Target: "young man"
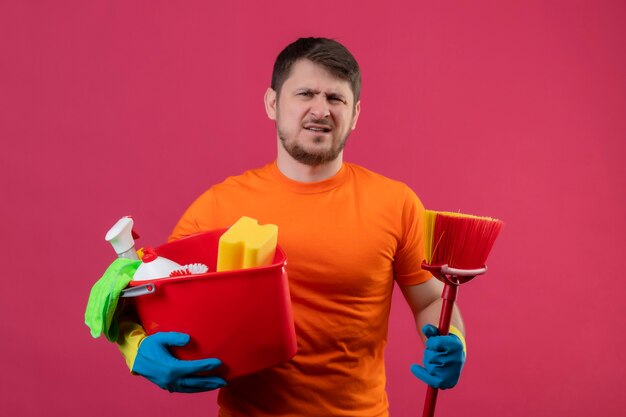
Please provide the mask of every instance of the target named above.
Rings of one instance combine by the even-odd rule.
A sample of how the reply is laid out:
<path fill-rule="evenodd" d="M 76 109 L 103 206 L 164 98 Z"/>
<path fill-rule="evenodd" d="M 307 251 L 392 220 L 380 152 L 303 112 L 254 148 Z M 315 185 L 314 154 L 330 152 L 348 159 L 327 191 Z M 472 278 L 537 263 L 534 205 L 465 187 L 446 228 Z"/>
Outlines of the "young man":
<path fill-rule="evenodd" d="M 287 266 L 298 345 L 298 354 L 289 362 L 255 374 L 230 381 L 195 374 L 220 366 L 220 360 L 180 361 L 168 354 L 167 346 L 187 344 L 188 336 L 178 333 L 159 333 L 147 337 L 139 325 L 129 322 L 121 324 L 120 346 L 132 370 L 169 391 L 194 392 L 222 388 L 219 394 L 220 416 L 388 416 L 385 388 L 384 350 L 394 281 L 399 284 L 426 342 L 424 367 L 413 365 L 412 372 L 428 384 L 440 388 L 450 388 L 456 384 L 464 362 L 463 325 L 458 311 L 453 315 L 454 335 L 436 336 L 442 285 L 420 267 L 423 256 L 423 206 L 414 193 L 405 185 L 343 161 L 343 148 L 359 117 L 361 80 L 358 64 L 348 50 L 336 41 L 320 38 L 305 38 L 290 44 L 279 55 L 275 63 L 271 86 L 265 94 L 265 108 L 269 118 L 275 121 L 277 132 L 277 158 L 275 162 L 230 178 L 206 191 L 187 209 L 174 230 L 171 239 L 230 225 L 243 215 L 258 219 L 260 224 L 271 223 L 279 226 L 279 243 L 290 258 Z"/>

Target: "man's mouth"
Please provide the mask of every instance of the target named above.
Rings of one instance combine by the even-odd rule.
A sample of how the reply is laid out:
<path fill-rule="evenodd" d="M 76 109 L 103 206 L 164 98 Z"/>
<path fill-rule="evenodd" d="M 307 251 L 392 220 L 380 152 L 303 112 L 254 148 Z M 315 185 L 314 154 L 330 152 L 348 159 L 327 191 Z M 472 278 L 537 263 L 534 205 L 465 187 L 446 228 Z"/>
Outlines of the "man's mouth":
<path fill-rule="evenodd" d="M 309 126 L 304 126 L 304 129 L 314 132 L 323 133 L 327 133 L 331 131 L 331 128 L 327 127 L 328 126 L 312 125 L 307 125 Z"/>

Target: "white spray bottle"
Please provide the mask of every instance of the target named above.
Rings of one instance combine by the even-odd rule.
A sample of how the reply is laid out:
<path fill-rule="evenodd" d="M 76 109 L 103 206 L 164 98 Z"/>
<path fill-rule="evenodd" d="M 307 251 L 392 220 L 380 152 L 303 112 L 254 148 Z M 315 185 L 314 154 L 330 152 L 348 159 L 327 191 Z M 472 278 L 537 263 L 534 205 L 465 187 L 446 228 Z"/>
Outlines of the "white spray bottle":
<path fill-rule="evenodd" d="M 140 260 L 139 259 L 134 246 L 134 240 L 132 231 L 134 222 L 130 216 L 125 216 L 116 222 L 116 223 L 107 233 L 104 239 L 112 245 L 119 258 L 124 258 L 136 260 Z"/>

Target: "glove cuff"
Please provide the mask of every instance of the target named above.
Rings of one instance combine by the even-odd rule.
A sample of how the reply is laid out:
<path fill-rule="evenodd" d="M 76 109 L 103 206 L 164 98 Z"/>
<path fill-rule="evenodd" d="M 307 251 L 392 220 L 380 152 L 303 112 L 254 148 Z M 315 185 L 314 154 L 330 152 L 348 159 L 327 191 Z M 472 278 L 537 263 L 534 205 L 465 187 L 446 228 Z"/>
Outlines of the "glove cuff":
<path fill-rule="evenodd" d="M 132 371 L 138 350 L 140 344 L 147 335 L 141 325 L 132 321 L 122 321 L 119 326 L 119 335 L 117 341 L 118 347 L 123 356 L 130 371 Z"/>
<path fill-rule="evenodd" d="M 458 337 L 462 343 L 463 347 L 463 351 L 467 357 L 467 347 L 464 335 L 463 334 L 459 329 L 452 325 L 450 325 L 449 332 L 449 333 L 454 335 Z"/>

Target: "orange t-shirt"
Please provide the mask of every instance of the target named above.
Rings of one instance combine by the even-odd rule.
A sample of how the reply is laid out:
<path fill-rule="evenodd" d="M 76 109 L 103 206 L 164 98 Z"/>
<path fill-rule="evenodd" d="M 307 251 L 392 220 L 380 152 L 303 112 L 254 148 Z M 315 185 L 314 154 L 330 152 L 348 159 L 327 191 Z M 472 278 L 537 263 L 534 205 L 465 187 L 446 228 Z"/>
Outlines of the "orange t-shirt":
<path fill-rule="evenodd" d="M 423 206 L 417 197 L 407 186 L 353 164 L 345 163 L 335 177 L 315 183 L 300 183 L 286 178 L 273 163 L 228 179 L 205 192 L 186 211 L 169 239 L 175 239 L 202 231 L 230 226 L 244 215 L 257 219 L 260 224 L 278 224 L 278 242 L 287 255 L 287 270 L 297 337 L 298 353 L 289 362 L 258 373 L 233 380 L 219 392 L 220 417 L 289 416 L 387 416 L 388 403 L 385 388 L 384 350 L 387 338 L 388 322 L 394 280 L 401 285 L 415 285 L 427 280 L 432 276 L 420 267 L 423 257 Z"/>

